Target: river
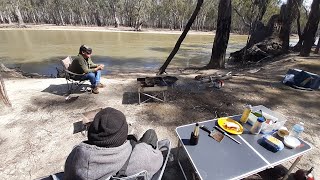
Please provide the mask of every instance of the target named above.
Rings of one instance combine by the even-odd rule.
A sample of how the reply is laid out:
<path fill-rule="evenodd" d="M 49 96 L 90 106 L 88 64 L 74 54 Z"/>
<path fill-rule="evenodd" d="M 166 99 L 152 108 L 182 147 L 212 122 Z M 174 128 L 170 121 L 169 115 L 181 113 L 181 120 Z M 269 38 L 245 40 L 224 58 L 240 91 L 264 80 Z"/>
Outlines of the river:
<path fill-rule="evenodd" d="M 80 45 L 85 44 L 93 48 L 93 53 L 92 58 L 95 63 L 103 63 L 106 67 L 105 73 L 129 72 L 140 71 L 156 71 L 164 62 L 170 53 L 180 35 L 180 34 L 147 33 L 133 32 L 113 32 L 91 31 L 57 30 L 30 30 L 26 29 L 22 30 L 0 30 L 0 62 L 9 67 L 20 67 L 23 71 L 37 73 L 44 75 L 56 75 L 56 67 L 61 67 L 59 60 L 67 56 L 76 56 Z M 182 44 L 179 51 L 168 67 L 175 67 L 184 68 L 192 66 L 202 66 L 208 63 L 210 59 L 214 35 L 207 35 L 189 34 Z M 229 53 L 241 49 L 245 44 L 246 40 L 246 36 L 236 35 L 231 35 L 227 51 L 227 58 Z"/>

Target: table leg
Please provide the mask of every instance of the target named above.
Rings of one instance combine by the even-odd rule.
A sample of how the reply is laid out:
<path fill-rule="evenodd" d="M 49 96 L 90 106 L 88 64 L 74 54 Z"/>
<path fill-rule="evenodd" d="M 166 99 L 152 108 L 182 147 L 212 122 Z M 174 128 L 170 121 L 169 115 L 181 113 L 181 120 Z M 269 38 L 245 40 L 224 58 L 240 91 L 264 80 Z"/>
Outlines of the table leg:
<path fill-rule="evenodd" d="M 179 158 L 180 156 L 180 149 L 182 148 L 181 145 L 181 141 L 179 138 L 178 142 L 177 151 L 177 155 L 176 153 L 177 159 L 176 157 L 177 161 L 177 162 L 180 168 L 181 172 L 182 172 L 185 179 L 186 180 L 187 180 L 187 178 L 182 166 Z"/>
<path fill-rule="evenodd" d="M 301 156 L 297 157 L 296 159 L 291 166 L 284 177 L 283 178 L 282 180 L 287 180 L 287 179 L 289 175 L 293 169 L 301 159 L 303 157 Z"/>

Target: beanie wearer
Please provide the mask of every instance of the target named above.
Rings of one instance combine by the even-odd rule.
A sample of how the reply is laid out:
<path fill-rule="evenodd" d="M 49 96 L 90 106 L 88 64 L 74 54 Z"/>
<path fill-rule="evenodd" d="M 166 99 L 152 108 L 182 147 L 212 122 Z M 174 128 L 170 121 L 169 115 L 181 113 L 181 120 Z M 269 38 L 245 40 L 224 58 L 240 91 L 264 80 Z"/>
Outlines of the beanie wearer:
<path fill-rule="evenodd" d="M 121 146 L 127 140 L 128 130 L 128 126 L 127 124 L 125 115 L 120 111 L 113 108 L 108 107 L 108 108 L 103 109 L 95 115 L 94 119 L 90 126 L 88 130 L 88 141 L 85 142 L 92 145 L 95 145 L 101 147 L 106 147 L 108 148 Z"/>

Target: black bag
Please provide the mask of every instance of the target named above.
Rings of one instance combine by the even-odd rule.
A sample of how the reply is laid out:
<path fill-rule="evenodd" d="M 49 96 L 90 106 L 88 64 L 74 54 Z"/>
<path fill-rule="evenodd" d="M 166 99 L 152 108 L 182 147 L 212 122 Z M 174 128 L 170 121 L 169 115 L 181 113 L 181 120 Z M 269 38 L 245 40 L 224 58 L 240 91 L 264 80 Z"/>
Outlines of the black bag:
<path fill-rule="evenodd" d="M 301 87 L 307 88 L 311 88 L 311 84 L 312 84 L 314 79 L 313 78 L 310 74 L 304 71 L 301 71 L 301 72 L 294 76 L 294 85 Z"/>

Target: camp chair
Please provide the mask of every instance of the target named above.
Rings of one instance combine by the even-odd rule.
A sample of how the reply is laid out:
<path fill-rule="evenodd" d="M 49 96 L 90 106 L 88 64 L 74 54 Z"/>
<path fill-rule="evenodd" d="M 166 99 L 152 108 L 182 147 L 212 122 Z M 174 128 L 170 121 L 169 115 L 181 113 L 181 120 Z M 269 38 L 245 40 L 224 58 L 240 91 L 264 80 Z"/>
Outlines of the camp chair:
<path fill-rule="evenodd" d="M 69 56 L 62 60 L 61 61 L 63 68 L 63 72 L 65 76 L 66 82 L 67 80 L 68 89 L 68 93 L 71 94 L 81 86 L 86 80 L 81 80 L 81 78 L 83 75 L 84 74 L 80 74 L 74 73 L 68 70 L 69 67 L 72 61 L 72 58 Z"/>
<path fill-rule="evenodd" d="M 171 144 L 170 140 L 166 139 L 164 139 L 159 141 L 158 142 L 158 148 L 162 153 L 164 157 L 163 163 L 161 168 L 159 169 L 157 173 L 155 173 L 151 179 L 152 180 L 161 180 L 162 177 L 168 161 L 171 149 Z M 145 170 L 138 173 L 127 177 L 117 178 L 119 180 L 147 180 L 147 173 Z M 39 179 L 42 180 L 63 180 L 63 172 L 61 172 Z"/>
<path fill-rule="evenodd" d="M 161 151 L 164 157 L 163 163 L 161 168 L 155 173 L 151 179 L 152 180 L 161 180 L 165 169 L 168 161 L 171 149 L 171 144 L 170 140 L 166 139 L 165 139 L 158 141 L 157 144 L 158 149 Z M 147 173 L 145 170 L 136 174 L 126 177 L 119 178 L 115 177 L 111 178 L 114 180 L 147 180 Z"/>

